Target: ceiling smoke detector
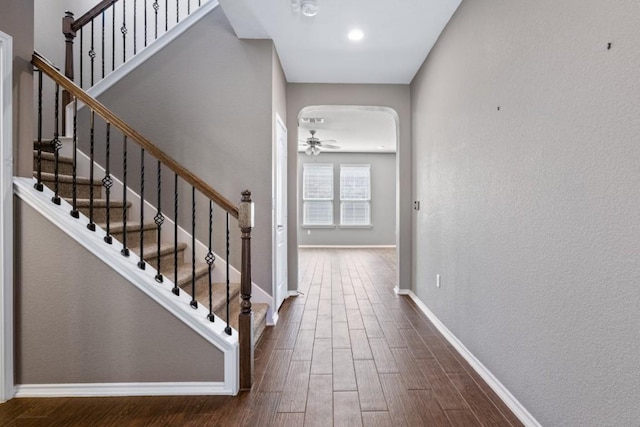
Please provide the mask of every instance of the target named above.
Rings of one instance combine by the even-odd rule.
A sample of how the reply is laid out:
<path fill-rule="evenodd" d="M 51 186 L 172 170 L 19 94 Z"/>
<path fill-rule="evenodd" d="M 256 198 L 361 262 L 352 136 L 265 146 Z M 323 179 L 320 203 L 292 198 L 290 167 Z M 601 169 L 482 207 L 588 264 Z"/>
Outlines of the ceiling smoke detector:
<path fill-rule="evenodd" d="M 315 16 L 318 12 L 318 8 L 317 1 L 315 0 L 301 0 L 300 3 L 300 10 L 303 16 L 311 17 Z"/>

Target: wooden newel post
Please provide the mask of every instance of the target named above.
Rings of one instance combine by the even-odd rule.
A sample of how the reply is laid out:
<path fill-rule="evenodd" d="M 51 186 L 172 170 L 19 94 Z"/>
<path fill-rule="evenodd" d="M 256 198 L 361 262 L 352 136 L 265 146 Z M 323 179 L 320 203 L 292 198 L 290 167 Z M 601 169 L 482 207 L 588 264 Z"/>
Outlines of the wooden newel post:
<path fill-rule="evenodd" d="M 74 71 L 73 48 L 74 40 L 76 36 L 76 32 L 73 28 L 74 20 L 74 16 L 72 12 L 66 11 L 62 21 L 62 31 L 65 37 L 65 76 L 74 82 Z M 71 97 L 68 91 L 63 90 L 62 95 L 62 119 L 63 127 L 62 125 L 63 132 L 66 136 L 66 106 L 71 103 Z"/>
<path fill-rule="evenodd" d="M 253 313 L 251 309 L 251 292 L 252 288 L 251 271 L 251 231 L 254 225 L 254 209 L 250 191 L 246 190 L 242 192 L 242 200 L 239 206 L 239 212 L 238 221 L 241 232 L 242 249 L 241 258 L 241 310 L 239 316 L 239 336 L 240 390 L 250 390 L 253 382 L 254 363 Z"/>

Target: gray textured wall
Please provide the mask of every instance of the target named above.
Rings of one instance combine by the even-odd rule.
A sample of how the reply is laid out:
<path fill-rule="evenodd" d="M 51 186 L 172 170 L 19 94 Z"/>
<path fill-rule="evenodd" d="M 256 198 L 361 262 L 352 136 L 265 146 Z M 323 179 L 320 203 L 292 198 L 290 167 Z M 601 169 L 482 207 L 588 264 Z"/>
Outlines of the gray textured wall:
<path fill-rule="evenodd" d="M 310 84 L 294 83 L 287 86 L 288 136 L 289 148 L 288 172 L 290 176 L 294 176 L 297 170 L 298 135 L 296 131 L 298 114 L 304 107 L 316 105 L 384 106 L 393 109 L 399 115 L 398 132 L 398 149 L 397 154 L 398 174 L 397 179 L 399 191 L 396 195 L 398 202 L 397 225 L 398 241 L 398 264 L 399 284 L 400 288 L 409 288 L 411 279 L 411 204 L 412 193 L 411 186 L 411 102 L 409 85 L 329 84 Z M 293 188 L 294 182 L 290 180 L 288 199 L 289 248 L 296 247 L 298 242 L 297 223 L 297 185 Z M 289 262 L 290 289 L 296 289 L 298 285 L 291 287 L 291 277 L 298 277 L 296 251 L 289 251 Z"/>
<path fill-rule="evenodd" d="M 34 0 L 3 0 L 0 9 L 0 30 L 13 37 L 13 53 L 14 57 L 13 70 L 13 136 L 14 174 L 21 176 L 32 176 L 34 115 L 33 100 L 33 84 L 31 58 L 33 53 L 34 39 Z"/>
<path fill-rule="evenodd" d="M 396 245 L 396 211 L 392 208 L 396 199 L 396 155 L 392 153 L 346 153 L 324 152 L 318 156 L 310 157 L 303 153 L 298 153 L 298 168 L 297 172 L 298 186 L 298 245 Z M 312 228 L 302 227 L 303 203 L 302 185 L 303 179 L 303 163 L 315 163 L 330 163 L 334 165 L 334 221 L 337 227 L 331 228 Z M 340 164 L 371 164 L 371 228 L 340 228 L 340 197 L 339 193 L 340 173 Z"/>
<path fill-rule="evenodd" d="M 440 319 L 544 426 L 637 426 L 640 419 L 640 309 L 640 224 L 637 217 L 640 210 L 640 92 L 639 7 L 637 1 L 514 1 L 476 0 L 463 2 L 412 83 L 414 190 L 424 209 L 414 214 L 414 291 Z M 442 288 L 435 288 L 435 274 L 442 274 Z"/>
<path fill-rule="evenodd" d="M 271 267 L 272 241 L 271 237 L 272 151 L 272 71 L 273 50 L 271 40 L 238 40 L 219 7 L 102 95 L 99 100 L 175 159 L 235 203 L 239 203 L 241 190 L 251 189 L 256 207 L 256 226 L 252 236 L 253 266 L 253 280 L 267 292 L 271 293 Z M 232 264 L 239 266 L 239 233 L 236 221 L 232 223 Z M 165 212 L 172 212 L 171 198 L 174 193 L 170 184 L 163 202 Z M 172 174 L 163 177 L 163 182 L 172 183 Z M 180 218 L 190 218 L 190 214 L 184 210 Z M 131 165 L 139 164 L 134 155 L 130 160 Z M 191 201 L 187 193 L 183 192 L 186 201 Z M 223 229 L 220 222 L 216 230 Z M 217 246 L 218 254 L 223 250 Z M 219 237 L 216 242 L 224 242 Z"/>
<path fill-rule="evenodd" d="M 23 202 L 15 198 L 15 216 L 22 219 L 16 224 L 15 237 L 16 384 L 144 382 L 224 381 L 224 354 L 144 294 Z"/>

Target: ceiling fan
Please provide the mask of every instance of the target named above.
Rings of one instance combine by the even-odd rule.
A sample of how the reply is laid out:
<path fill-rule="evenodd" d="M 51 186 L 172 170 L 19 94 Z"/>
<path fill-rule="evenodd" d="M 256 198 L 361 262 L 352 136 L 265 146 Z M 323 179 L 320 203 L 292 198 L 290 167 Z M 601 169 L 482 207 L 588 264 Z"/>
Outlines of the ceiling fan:
<path fill-rule="evenodd" d="M 308 155 L 317 155 L 321 153 L 321 149 L 340 149 L 340 146 L 334 144 L 338 141 L 332 140 L 321 140 L 315 136 L 317 130 L 309 130 L 311 136 L 304 141 L 299 141 L 301 142 L 300 146 L 302 147 L 306 146 L 305 153 Z"/>

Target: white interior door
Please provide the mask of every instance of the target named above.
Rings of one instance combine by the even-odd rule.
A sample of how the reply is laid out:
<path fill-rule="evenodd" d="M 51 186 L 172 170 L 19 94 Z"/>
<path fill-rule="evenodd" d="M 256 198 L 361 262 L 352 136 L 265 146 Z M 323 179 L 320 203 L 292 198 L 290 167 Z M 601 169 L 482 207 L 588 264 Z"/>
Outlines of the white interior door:
<path fill-rule="evenodd" d="M 275 305 L 274 310 L 276 312 L 288 294 L 287 265 L 287 130 L 283 122 L 280 117 L 276 115 L 275 167 L 274 210 L 274 263 L 273 267 L 274 273 L 274 295 Z"/>

